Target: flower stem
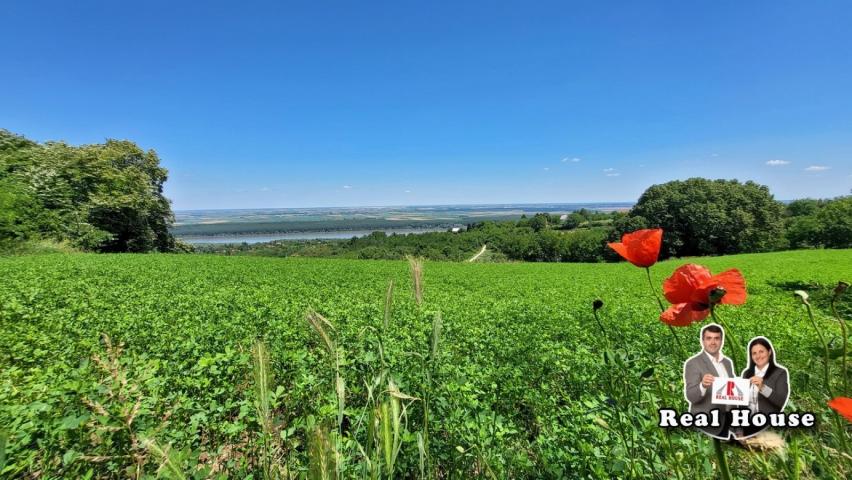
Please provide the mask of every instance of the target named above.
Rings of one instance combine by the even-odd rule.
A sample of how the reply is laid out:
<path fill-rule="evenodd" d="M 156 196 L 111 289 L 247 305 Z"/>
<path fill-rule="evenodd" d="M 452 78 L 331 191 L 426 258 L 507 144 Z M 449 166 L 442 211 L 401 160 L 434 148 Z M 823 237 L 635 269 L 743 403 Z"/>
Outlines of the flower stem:
<path fill-rule="evenodd" d="M 598 314 L 597 310 L 594 310 L 593 313 L 596 321 L 605 338 L 609 338 L 607 333 L 600 320 Z"/>
<path fill-rule="evenodd" d="M 715 304 L 710 306 L 711 315 L 714 321 L 718 323 L 723 327 L 725 331 L 725 335 L 731 342 L 733 351 L 732 355 L 736 369 L 736 365 L 743 365 L 739 363 L 738 354 L 741 347 L 739 343 L 736 339 L 731 330 L 726 323 L 716 314 L 715 309 Z"/>
<path fill-rule="evenodd" d="M 720 440 L 716 438 L 713 438 L 713 443 L 722 479 L 725 480 L 731 480 L 731 474 L 728 465 Z"/>
<path fill-rule="evenodd" d="M 847 329 L 845 321 L 838 313 L 836 309 L 837 294 L 832 299 L 831 304 L 831 308 L 834 315 L 836 317 L 840 324 L 842 332 L 842 361 L 843 383 L 843 395 L 849 394 L 848 385 L 847 362 Z"/>
<path fill-rule="evenodd" d="M 822 333 L 818 327 L 815 320 L 809 303 L 804 303 L 810 320 L 824 348 L 824 372 L 826 388 L 829 396 L 829 398 L 834 398 L 830 382 L 829 366 L 830 358 L 829 348 Z"/>
<path fill-rule="evenodd" d="M 665 310 L 665 308 L 654 286 L 651 276 L 649 267 L 645 267 L 645 269 L 650 289 L 660 308 L 662 314 Z M 671 325 L 667 325 L 678 346 L 681 355 L 681 359 L 685 357 L 685 351 L 681 342 L 674 329 Z"/>
<path fill-rule="evenodd" d="M 649 285 L 650 289 L 658 304 L 662 313 L 665 311 L 665 308 L 655 289 L 652 281 L 649 267 L 645 267 L 646 272 Z"/>

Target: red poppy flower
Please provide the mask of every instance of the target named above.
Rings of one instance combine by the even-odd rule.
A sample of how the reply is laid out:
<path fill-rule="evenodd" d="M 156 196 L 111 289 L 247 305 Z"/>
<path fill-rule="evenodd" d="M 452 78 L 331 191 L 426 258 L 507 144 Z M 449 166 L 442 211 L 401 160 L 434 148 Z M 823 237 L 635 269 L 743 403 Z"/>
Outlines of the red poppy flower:
<path fill-rule="evenodd" d="M 841 415 L 851 422 L 852 422 L 852 398 L 844 397 L 837 397 L 828 402 L 828 406 L 829 406 L 836 411 Z"/>
<path fill-rule="evenodd" d="M 608 246 L 614 250 L 622 257 L 634 265 L 646 268 L 655 264 L 658 258 L 662 239 L 663 229 L 644 229 L 635 231 L 631 233 L 623 234 L 621 243 L 608 243 Z"/>
<path fill-rule="evenodd" d="M 705 267 L 694 264 L 688 264 L 678 268 L 663 284 L 664 295 L 669 302 L 674 304 L 661 314 L 660 320 L 672 326 L 685 326 L 703 319 L 710 315 L 710 296 L 712 291 L 718 288 L 724 289 L 725 293 L 717 303 L 739 305 L 745 303 L 747 295 L 745 281 L 739 270 L 731 269 L 715 276 Z"/>

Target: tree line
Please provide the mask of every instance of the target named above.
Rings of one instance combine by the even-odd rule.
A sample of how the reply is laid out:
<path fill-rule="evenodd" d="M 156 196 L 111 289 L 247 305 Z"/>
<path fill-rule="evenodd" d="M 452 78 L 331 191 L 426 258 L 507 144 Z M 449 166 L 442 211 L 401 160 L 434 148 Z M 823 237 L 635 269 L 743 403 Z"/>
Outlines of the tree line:
<path fill-rule="evenodd" d="M 619 240 L 623 233 L 645 228 L 664 228 L 661 258 L 763 252 L 804 248 L 852 248 L 852 195 L 828 200 L 801 199 L 786 203 L 775 200 L 767 187 L 750 181 L 743 183 L 736 180 L 713 180 L 693 178 L 654 185 L 646 190 L 633 208 L 626 212 L 599 212 L 584 210 L 573 212 L 562 218 L 558 215 L 540 213 L 514 221 L 488 221 L 471 223 L 459 233 L 439 232 L 410 235 L 390 235 L 380 232 L 346 241 L 320 240 L 295 242 L 285 241 L 257 245 L 213 246 L 199 247 L 204 252 L 257 255 L 334 257 L 373 259 L 399 259 L 411 255 L 436 260 L 460 261 L 469 258 L 485 243 L 488 247 L 490 261 L 602 262 L 619 260 L 606 243 Z"/>
<path fill-rule="evenodd" d="M 775 200 L 767 187 L 750 181 L 691 179 L 650 186 L 628 212 L 599 212 L 583 209 L 563 216 L 541 213 L 511 221 L 485 221 L 470 223 L 460 233 L 442 232 L 408 235 L 387 235 L 381 232 L 345 241 L 307 241 L 238 246 L 202 247 L 202 251 L 287 256 L 291 255 L 381 259 L 399 259 L 411 254 L 437 260 L 465 260 L 487 243 L 489 260 L 592 262 L 617 260 L 606 242 L 620 240 L 621 234 L 643 228 L 664 228 L 662 258 L 730 254 L 802 248 L 852 248 L 852 195 L 824 200 L 801 199 L 786 204 Z M 174 220 L 169 200 L 162 193 L 168 174 L 154 149 L 145 151 L 129 140 L 108 140 L 102 144 L 74 146 L 63 142 L 36 142 L 0 128 L 0 251 L 34 240 L 60 241 L 80 250 L 104 252 L 171 252 L 192 250 L 169 232 Z"/>

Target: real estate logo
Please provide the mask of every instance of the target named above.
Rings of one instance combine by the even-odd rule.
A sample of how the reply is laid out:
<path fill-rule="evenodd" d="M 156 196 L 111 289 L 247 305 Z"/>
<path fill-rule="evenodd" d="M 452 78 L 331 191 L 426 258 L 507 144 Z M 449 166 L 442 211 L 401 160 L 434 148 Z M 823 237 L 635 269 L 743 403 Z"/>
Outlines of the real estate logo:
<path fill-rule="evenodd" d="M 716 378 L 712 385 L 713 396 L 711 400 L 711 404 L 724 405 L 735 405 L 746 406 L 749 404 L 751 391 L 749 387 L 749 379 L 741 378 Z"/>

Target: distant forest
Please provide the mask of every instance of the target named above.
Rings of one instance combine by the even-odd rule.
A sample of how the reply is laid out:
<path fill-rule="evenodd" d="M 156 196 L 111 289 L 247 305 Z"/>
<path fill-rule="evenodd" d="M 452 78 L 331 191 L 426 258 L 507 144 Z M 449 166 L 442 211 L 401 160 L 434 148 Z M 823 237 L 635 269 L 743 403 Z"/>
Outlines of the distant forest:
<path fill-rule="evenodd" d="M 375 232 L 368 236 L 342 240 L 280 241 L 258 244 L 196 246 L 198 252 L 237 255 L 329 257 L 371 259 L 399 259 L 409 256 L 419 256 L 434 260 L 460 261 L 472 258 L 486 244 L 486 251 L 478 260 L 497 261 L 593 262 L 617 261 L 618 257 L 606 244 L 620 239 L 621 234 L 639 229 L 660 227 L 665 230 L 662 258 L 729 254 L 807 248 L 852 248 L 852 195 L 829 200 L 803 199 L 784 204 L 773 199 L 767 187 L 751 182 L 741 183 L 735 180 L 694 179 L 675 181 L 650 187 L 629 212 L 598 212 L 583 209 L 564 216 L 541 213 L 515 221 L 484 221 L 471 223 L 459 232 L 438 232 L 403 235 Z"/>

